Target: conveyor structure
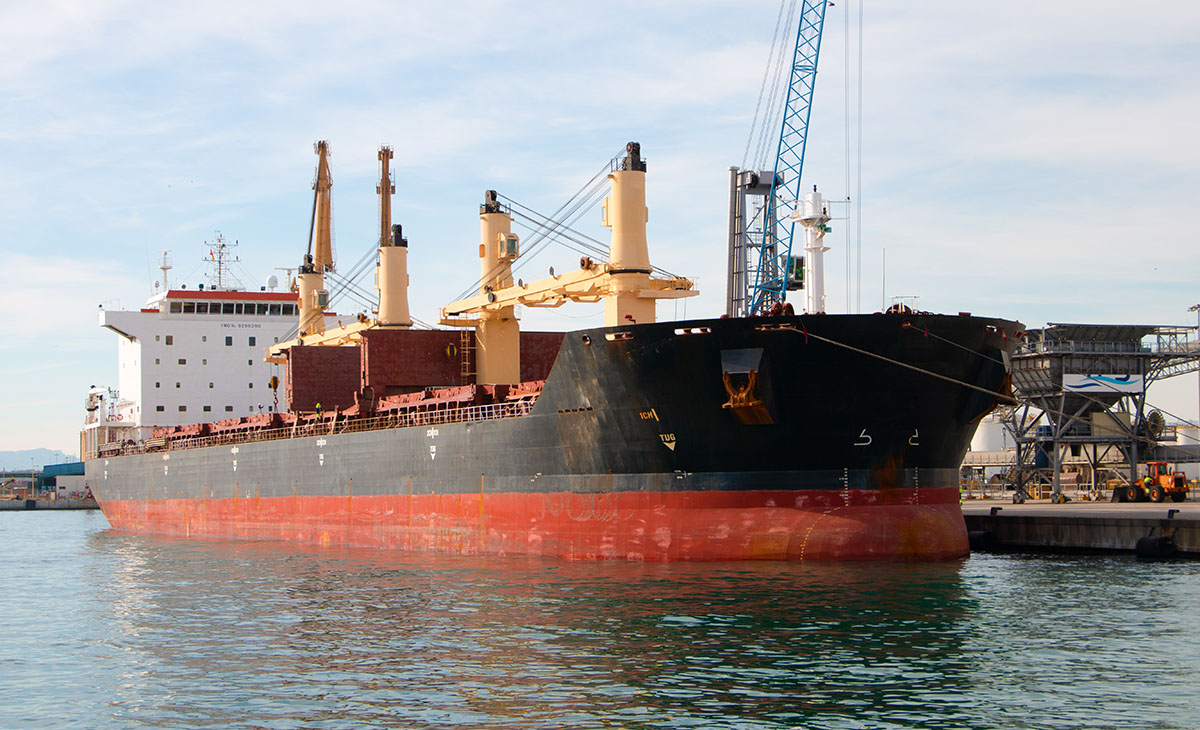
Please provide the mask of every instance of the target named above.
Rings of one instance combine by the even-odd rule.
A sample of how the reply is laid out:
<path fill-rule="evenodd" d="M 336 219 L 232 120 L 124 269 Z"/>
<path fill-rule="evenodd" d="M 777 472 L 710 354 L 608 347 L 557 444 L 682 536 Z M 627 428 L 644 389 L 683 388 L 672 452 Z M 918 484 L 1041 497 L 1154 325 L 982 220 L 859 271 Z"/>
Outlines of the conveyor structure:
<path fill-rule="evenodd" d="M 1118 478 L 1136 480 L 1138 463 L 1176 440 L 1174 428 L 1165 425 L 1163 414 L 1147 406 L 1146 391 L 1152 382 L 1200 370 L 1200 344 L 1194 327 L 1112 324 L 1050 324 L 1046 328 L 1027 331 L 1013 357 L 1013 387 L 1020 404 L 1004 410 L 1003 419 L 1016 444 L 1016 463 L 1013 476 L 1017 500 L 1023 500 L 1036 484 L 1049 482 L 1053 502 L 1063 502 L 1061 468 L 1065 459 L 1086 459 L 1093 493 L 1103 487 L 1095 477 L 1119 454 L 1128 474 L 1114 472 Z"/>

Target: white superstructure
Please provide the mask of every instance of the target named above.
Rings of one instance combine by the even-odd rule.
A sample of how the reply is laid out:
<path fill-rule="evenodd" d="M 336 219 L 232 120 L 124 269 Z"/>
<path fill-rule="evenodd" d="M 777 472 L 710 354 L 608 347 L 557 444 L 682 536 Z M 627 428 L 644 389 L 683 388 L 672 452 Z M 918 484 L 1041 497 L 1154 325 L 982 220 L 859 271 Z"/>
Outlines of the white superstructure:
<path fill-rule="evenodd" d="M 314 145 L 318 160 L 309 248 L 295 281 L 287 281 L 283 291 L 275 291 L 276 276 L 257 292 L 243 289 L 232 272 L 237 241 L 228 241 L 218 232 L 204 260 L 209 266 L 208 283 L 195 289 L 171 288 L 167 279 L 172 263 L 164 250 L 154 295 L 137 311 L 99 309 L 99 325 L 118 334 L 118 388 L 92 386 L 87 396 L 85 426 L 81 436 L 81 455 L 96 454 L 106 445 L 148 441 L 155 428 L 186 426 L 288 410 L 285 360 L 267 357 L 270 347 L 282 343 L 341 327 L 336 315 L 327 311 L 328 297 L 323 276 L 334 271 L 328 143 L 322 140 Z M 393 245 L 387 235 L 380 240 L 381 280 L 404 289 L 403 302 L 392 296 L 385 311 L 384 325 L 411 326 L 407 313 L 405 251 L 398 253 L 383 250 Z M 387 167 L 392 151 L 381 148 L 381 231 L 390 234 L 390 197 L 394 190 Z M 355 318 L 360 326 L 367 321 L 365 314 Z M 407 245 L 401 237 L 394 245 Z"/>
<path fill-rule="evenodd" d="M 297 295 L 292 292 L 170 290 L 151 298 L 140 311 L 115 311 L 100 309 L 99 325 L 118 334 L 118 416 L 140 425 L 170 426 L 239 417 L 287 408 L 282 389 L 269 387 L 272 377 L 283 378 L 282 369 L 262 360 L 268 347 L 295 334 L 297 315 Z"/>
<path fill-rule="evenodd" d="M 269 346 L 296 337 L 299 299 L 294 291 L 252 291 L 201 287 L 196 289 L 170 289 L 154 294 L 140 310 L 99 309 L 99 325 L 118 334 L 118 388 L 94 387 L 89 391 L 83 441 L 84 453 L 93 453 L 100 444 L 150 438 L 153 428 L 202 423 L 288 409 L 284 368 L 263 360 Z"/>

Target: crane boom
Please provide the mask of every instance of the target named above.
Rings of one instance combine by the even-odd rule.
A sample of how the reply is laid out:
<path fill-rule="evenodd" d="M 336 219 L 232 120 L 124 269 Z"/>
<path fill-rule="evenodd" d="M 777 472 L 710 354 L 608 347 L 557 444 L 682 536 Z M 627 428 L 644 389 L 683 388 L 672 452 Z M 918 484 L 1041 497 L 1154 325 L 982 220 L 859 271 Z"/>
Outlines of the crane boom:
<path fill-rule="evenodd" d="M 790 216 L 801 204 L 801 176 L 808 134 L 811 108 L 827 0 L 803 0 L 783 117 L 770 190 L 767 196 L 765 219 L 761 240 L 746 243 L 751 259 L 758 258 L 752 282 L 747 276 L 746 314 L 765 313 L 776 303 L 781 303 L 785 300 L 788 283 L 794 223 Z"/>
<path fill-rule="evenodd" d="M 335 266 L 332 245 L 332 211 L 331 194 L 332 178 L 328 161 L 329 147 L 327 141 L 321 140 L 313 145 L 318 157 L 316 177 L 313 186 L 314 192 L 313 219 L 310 225 L 310 236 L 309 253 L 314 257 L 314 265 L 324 272 L 335 271 Z"/>

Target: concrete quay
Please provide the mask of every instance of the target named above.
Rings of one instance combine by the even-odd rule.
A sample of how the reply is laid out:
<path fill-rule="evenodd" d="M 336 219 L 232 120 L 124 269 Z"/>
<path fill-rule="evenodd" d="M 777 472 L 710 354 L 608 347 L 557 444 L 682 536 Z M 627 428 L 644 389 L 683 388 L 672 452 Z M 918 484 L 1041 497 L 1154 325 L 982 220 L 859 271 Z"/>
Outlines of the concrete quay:
<path fill-rule="evenodd" d="M 1030 501 L 1023 504 L 1012 504 L 1010 500 L 979 500 L 963 502 L 962 509 L 974 551 L 1023 551 L 1074 552 L 1103 551 L 1136 553 L 1146 557 L 1167 557 L 1174 555 L 1200 558 L 1200 502 L 1129 503 L 1079 502 L 1052 504 L 1047 501 Z"/>
<path fill-rule="evenodd" d="M 49 510 L 76 510 L 99 509 L 96 499 L 5 499 L 0 501 L 0 511 Z"/>

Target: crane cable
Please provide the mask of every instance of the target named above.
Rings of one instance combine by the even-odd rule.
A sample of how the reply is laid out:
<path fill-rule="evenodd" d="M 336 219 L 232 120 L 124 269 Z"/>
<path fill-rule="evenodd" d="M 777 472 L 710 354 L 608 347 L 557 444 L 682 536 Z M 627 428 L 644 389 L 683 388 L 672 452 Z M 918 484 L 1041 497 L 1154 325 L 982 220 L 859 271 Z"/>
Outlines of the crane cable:
<path fill-rule="evenodd" d="M 794 45 L 787 42 L 788 36 L 787 30 L 793 26 L 796 12 L 796 0 L 790 0 L 780 36 L 779 49 L 774 62 L 772 85 L 768 93 L 768 114 L 764 118 L 764 125 L 760 134 L 760 145 L 758 153 L 758 167 L 763 168 L 774 165 L 773 157 L 777 157 L 779 141 L 782 135 L 782 121 L 784 116 L 788 94 L 782 92 L 785 85 L 785 77 L 790 78 L 789 65 L 789 48 L 795 54 Z M 772 130 L 781 130 L 778 134 Z"/>
<path fill-rule="evenodd" d="M 502 269 L 505 263 L 499 263 L 469 286 L 453 300 L 456 301 L 464 299 L 479 291 L 485 281 L 492 280 Z M 563 211 L 573 205 L 579 205 L 575 200 L 581 196 L 590 196 L 596 180 L 605 172 L 606 167 L 596 174 L 591 180 L 556 211 L 554 216 L 558 217 Z M 518 254 L 517 260 L 526 257 L 531 257 L 538 248 L 544 233 L 540 233 L 539 237 L 533 241 Z"/>
<path fill-rule="evenodd" d="M 603 167 L 570 198 L 555 211 L 551 218 L 558 219 L 568 207 L 573 211 L 577 210 L 580 205 L 593 195 L 596 184 L 607 185 L 607 175 L 610 169 L 611 162 L 606 162 Z M 458 301 L 466 298 L 477 292 L 484 282 L 494 277 L 504 265 L 500 264 L 495 267 L 460 293 L 453 301 Z M 544 234 L 518 255 L 517 260 L 537 250 Z M 611 156 L 609 160 L 623 152 L 624 148 L 615 155 Z M 579 200 L 582 195 L 584 200 Z"/>
<path fill-rule="evenodd" d="M 774 117 L 785 49 L 786 31 L 791 25 L 791 20 L 794 15 L 795 0 L 781 0 L 772 37 L 772 42 L 762 80 L 751 127 L 746 143 L 741 168 L 745 169 L 751 163 L 760 168 L 766 164 L 762 159 Z M 752 145 L 755 151 L 754 158 L 750 156 Z M 763 101 L 767 100 L 767 108 L 763 108 Z M 770 81 L 770 90 L 768 94 L 768 81 Z"/>
<path fill-rule="evenodd" d="M 370 261 L 371 254 L 376 250 L 372 247 L 356 262 L 349 273 L 343 276 L 335 274 L 333 271 L 325 272 L 324 276 L 332 281 L 336 288 L 329 296 L 329 306 L 331 306 L 344 294 L 350 295 L 369 307 L 377 307 L 377 301 L 359 289 L 356 280 L 361 277 Z M 291 328 L 283 338 L 285 341 L 293 339 L 299 334 L 299 322 L 295 327 Z"/>
<path fill-rule="evenodd" d="M 542 240 L 556 242 L 571 250 L 604 262 L 608 262 L 609 250 L 607 245 L 600 241 L 571 227 L 582 215 L 595 206 L 608 191 L 607 186 L 599 191 L 599 197 L 587 205 L 580 207 L 578 213 L 564 222 L 555 221 L 532 209 L 508 198 L 504 198 L 510 205 L 514 218 L 520 218 L 522 224 L 531 227 L 535 225 L 540 228 L 551 227 L 556 229 L 547 233 Z M 677 275 L 652 264 L 652 271 L 661 275 L 673 278 L 682 278 Z"/>
<path fill-rule="evenodd" d="M 345 275 L 333 275 L 333 271 L 327 272 L 327 276 L 333 281 L 337 289 L 330 294 L 330 303 L 344 294 L 351 294 L 358 297 L 361 301 L 372 306 L 377 306 L 377 299 L 361 290 L 357 282 L 366 273 L 372 260 L 372 255 L 377 251 L 376 247 L 372 246 L 363 255 L 351 268 L 350 272 Z"/>
<path fill-rule="evenodd" d="M 564 238 L 572 241 L 586 249 L 591 245 L 584 241 L 585 235 L 570 228 L 586 213 L 595 207 L 609 192 L 610 186 L 606 180 L 593 186 L 568 210 L 553 217 L 546 216 L 509 198 L 502 196 L 510 206 L 510 213 L 516 218 L 522 219 L 523 224 L 531 228 L 536 237 L 526 250 L 529 256 L 520 266 L 532 259 L 533 255 L 552 242 L 560 242 Z M 592 254 L 608 256 L 599 246 Z"/>

